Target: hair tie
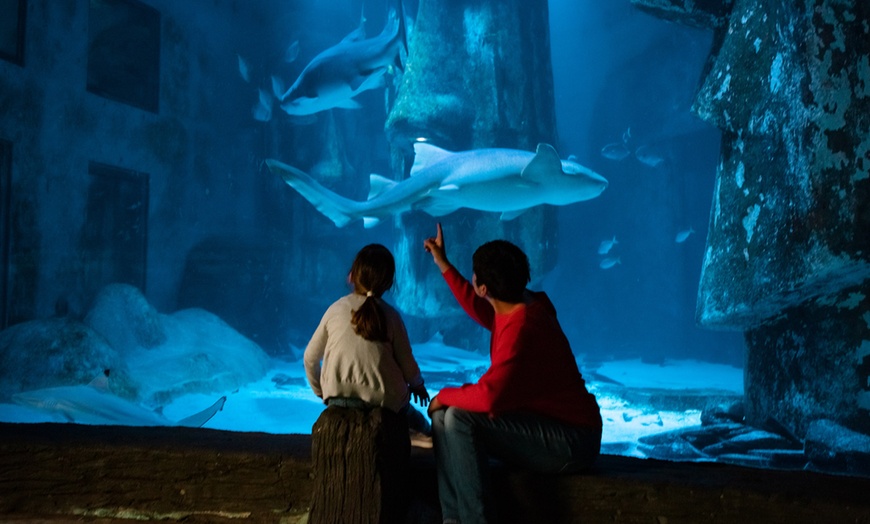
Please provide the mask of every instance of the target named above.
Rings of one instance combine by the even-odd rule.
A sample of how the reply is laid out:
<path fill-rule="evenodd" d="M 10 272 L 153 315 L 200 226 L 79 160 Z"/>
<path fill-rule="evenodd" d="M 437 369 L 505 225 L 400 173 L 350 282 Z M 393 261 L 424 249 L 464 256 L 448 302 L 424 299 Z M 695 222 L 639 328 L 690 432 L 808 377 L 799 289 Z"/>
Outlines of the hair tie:
<path fill-rule="evenodd" d="M 366 297 L 372 297 L 373 295 L 372 291 L 367 291 L 366 293 Z"/>

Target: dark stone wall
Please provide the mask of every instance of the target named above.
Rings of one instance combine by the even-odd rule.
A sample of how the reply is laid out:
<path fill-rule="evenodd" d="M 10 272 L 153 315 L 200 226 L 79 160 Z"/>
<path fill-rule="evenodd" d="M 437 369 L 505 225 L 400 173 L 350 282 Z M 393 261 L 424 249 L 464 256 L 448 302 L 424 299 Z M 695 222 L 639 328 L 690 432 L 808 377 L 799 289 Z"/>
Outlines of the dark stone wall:
<path fill-rule="evenodd" d="M 359 97 L 367 109 L 320 115 L 314 122 L 293 123 L 276 107 L 271 121 L 258 122 L 251 116 L 259 88 L 271 89 L 271 74 L 290 82 L 311 58 L 359 25 L 359 2 L 345 1 L 324 8 L 303 2 L 218 0 L 207 2 L 145 1 L 141 4 L 160 13 L 159 102 L 155 113 L 88 92 L 90 2 L 80 0 L 61 3 L 27 2 L 25 61 L 23 66 L 0 60 L 0 139 L 11 144 L 8 325 L 56 314 L 83 315 L 102 286 L 111 283 L 93 272 L 102 264 L 82 249 L 82 237 L 87 227 L 91 162 L 144 174 L 148 185 L 146 267 L 142 292 L 159 311 L 170 312 L 182 307 L 202 307 L 219 315 L 237 329 L 272 352 L 304 343 L 322 313 L 321 296 L 331 297 L 343 292 L 344 275 L 357 245 L 348 247 L 346 231 L 338 241 L 332 224 L 310 212 L 309 205 L 261 165 L 263 158 L 281 158 L 312 172 L 332 188 L 353 198 L 364 198 L 369 173 L 389 162 L 389 149 L 382 130 L 385 113 L 382 90 Z M 96 77 L 136 79 L 137 69 L 113 69 L 110 48 L 103 46 L 104 69 Z M 281 58 L 284 50 L 295 38 L 300 41 L 299 59 L 290 65 Z M 367 12 L 369 34 L 380 30 L 387 12 Z M 250 61 L 251 81 L 241 79 L 238 56 Z"/>

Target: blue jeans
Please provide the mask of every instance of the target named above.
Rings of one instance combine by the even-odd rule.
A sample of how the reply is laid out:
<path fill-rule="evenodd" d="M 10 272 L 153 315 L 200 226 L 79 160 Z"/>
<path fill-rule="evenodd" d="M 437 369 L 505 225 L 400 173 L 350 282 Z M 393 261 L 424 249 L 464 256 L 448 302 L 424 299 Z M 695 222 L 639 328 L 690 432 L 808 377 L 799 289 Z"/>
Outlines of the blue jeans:
<path fill-rule="evenodd" d="M 489 458 L 499 459 L 509 465 L 541 473 L 570 473 L 590 467 L 600 452 L 601 429 L 576 428 L 545 417 L 529 414 L 508 414 L 493 418 L 484 413 L 471 412 L 453 407 L 432 414 L 433 439 L 442 517 L 445 522 L 459 522 L 463 524 L 492 523 L 496 521 L 496 511 L 490 500 Z"/>

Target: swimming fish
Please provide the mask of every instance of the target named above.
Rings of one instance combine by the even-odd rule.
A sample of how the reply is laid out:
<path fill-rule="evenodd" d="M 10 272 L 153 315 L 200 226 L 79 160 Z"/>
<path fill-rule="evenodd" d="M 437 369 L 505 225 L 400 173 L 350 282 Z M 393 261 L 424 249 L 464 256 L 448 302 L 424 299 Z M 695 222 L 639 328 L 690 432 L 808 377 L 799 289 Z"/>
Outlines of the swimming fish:
<path fill-rule="evenodd" d="M 675 241 L 675 242 L 680 243 L 686 241 L 691 234 L 695 232 L 694 231 L 691 227 L 689 229 L 680 231 L 676 234 Z"/>
<path fill-rule="evenodd" d="M 613 160 L 620 161 L 631 155 L 631 151 L 628 146 L 631 136 L 630 126 L 622 135 L 622 141 L 610 143 L 606 145 L 600 150 L 603 157 Z"/>
<path fill-rule="evenodd" d="M 353 98 L 362 92 L 380 87 L 385 83 L 383 77 L 391 65 L 403 70 L 402 56 L 407 53 L 406 33 L 402 2 L 398 1 L 398 10 L 393 11 L 381 34 L 369 39 L 360 38 L 359 28 L 340 42 L 317 55 L 305 68 L 288 90 L 279 97 L 281 108 L 290 115 L 308 115 L 338 107 L 351 109 L 362 107 Z"/>
<path fill-rule="evenodd" d="M 22 405 L 60 415 L 69 422 L 104 425 L 149 426 L 177 426 L 200 427 L 213 417 L 218 411 L 222 410 L 226 400 L 225 396 L 220 397 L 214 404 L 202 411 L 177 421 L 172 421 L 163 416 L 159 411 L 153 411 L 115 395 L 109 390 L 108 381 L 109 373 L 107 369 L 85 386 L 63 386 L 34 390 L 13 395 L 13 401 Z"/>
<path fill-rule="evenodd" d="M 246 59 L 241 56 L 242 55 L 237 55 L 238 59 L 238 66 L 240 75 L 245 82 L 250 82 L 250 67 Z"/>
<path fill-rule="evenodd" d="M 252 111 L 252 116 L 259 121 L 266 121 L 270 120 L 272 116 L 273 100 L 271 94 L 263 89 L 258 89 L 259 96 L 258 103 L 253 106 Z"/>
<path fill-rule="evenodd" d="M 637 148 L 634 153 L 636 158 L 641 162 L 652 167 L 657 167 L 665 161 L 664 157 L 657 147 L 650 145 L 645 145 Z"/>
<path fill-rule="evenodd" d="M 600 243 L 598 250 L 598 254 L 603 255 L 608 253 L 612 249 L 614 245 L 619 244 L 615 236 L 614 236 L 612 240 L 605 240 Z"/>
<path fill-rule="evenodd" d="M 301 170 L 272 159 L 266 160 L 266 165 L 339 227 L 361 218 L 366 228 L 372 227 L 385 217 L 419 209 L 433 216 L 444 216 L 462 207 L 483 211 L 500 212 L 502 220 L 509 220 L 540 204 L 565 205 L 594 198 L 601 194 L 608 185 L 607 180 L 580 164 L 561 159 L 550 144 L 539 144 L 536 152 L 498 148 L 451 152 L 427 143 L 418 142 L 413 145 L 416 155 L 409 179 L 397 182 L 375 174 L 370 175 L 370 190 L 367 201 L 362 202 L 350 200 L 327 189 Z"/>
<path fill-rule="evenodd" d="M 610 257 L 600 260 L 599 267 L 603 269 L 609 269 L 613 267 L 618 264 L 621 264 L 620 258 L 618 257 L 615 258 Z"/>
<path fill-rule="evenodd" d="M 601 155 L 609 159 L 618 161 L 627 158 L 631 153 L 627 146 L 621 142 L 606 144 L 601 150 Z"/>
<path fill-rule="evenodd" d="M 287 48 L 284 53 L 283 60 L 287 63 L 291 63 L 295 61 L 298 56 L 300 47 L 298 39 L 290 44 Z"/>

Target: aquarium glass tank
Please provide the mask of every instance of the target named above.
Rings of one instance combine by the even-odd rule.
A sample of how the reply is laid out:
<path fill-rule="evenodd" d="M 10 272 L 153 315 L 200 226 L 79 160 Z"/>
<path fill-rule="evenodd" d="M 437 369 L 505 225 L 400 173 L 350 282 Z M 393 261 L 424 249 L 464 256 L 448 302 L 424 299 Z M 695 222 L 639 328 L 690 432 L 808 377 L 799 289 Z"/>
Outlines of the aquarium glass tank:
<path fill-rule="evenodd" d="M 477 380 L 489 364 L 489 334 L 463 314 L 423 245 L 441 223 L 450 260 L 469 279 L 473 250 L 486 241 L 505 238 L 523 248 L 532 263 L 530 289 L 547 293 L 604 420 L 602 453 L 870 476 L 870 4 L 863 1 L 769 2 L 622 0 L 249 0 L 106 0 L 74 1 L 0 0 L 0 422 L 189 426 L 243 432 L 308 433 L 324 407 L 307 382 L 301 355 L 328 305 L 349 292 L 348 273 L 356 251 L 370 242 L 386 245 L 396 258 L 396 282 L 384 298 L 401 313 L 429 392 Z"/>

